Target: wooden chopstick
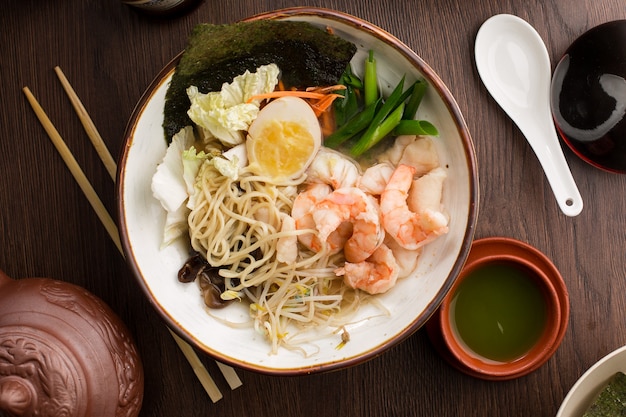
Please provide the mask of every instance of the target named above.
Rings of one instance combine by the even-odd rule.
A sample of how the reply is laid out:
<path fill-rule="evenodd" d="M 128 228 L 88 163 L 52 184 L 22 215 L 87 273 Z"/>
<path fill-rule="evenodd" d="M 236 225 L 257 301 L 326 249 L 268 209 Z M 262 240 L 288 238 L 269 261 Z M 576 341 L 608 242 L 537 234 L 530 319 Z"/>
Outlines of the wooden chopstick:
<path fill-rule="evenodd" d="M 116 245 L 121 255 L 124 256 L 117 227 L 69 149 L 56 129 L 28 87 L 24 87 L 23 91 L 40 122 L 58 151 L 107 231 L 109 235 Z M 219 401 L 222 397 L 221 392 L 193 349 L 177 335 L 174 339 L 188 361 L 202 385 L 213 402 Z M 233 369 L 232 373 L 237 377 L 235 381 L 227 380 L 230 387 L 242 385 Z M 168 328 L 171 334 L 176 335 Z M 227 374 L 223 371 L 225 378 Z"/>
<path fill-rule="evenodd" d="M 117 165 L 109 152 L 107 147 L 93 122 L 78 96 L 59 66 L 55 66 L 55 71 L 68 96 L 92 143 L 97 152 L 112 178 L 115 182 L 116 177 Z M 230 388 L 234 390 L 242 385 L 242 383 L 235 370 L 231 367 L 216 361 L 220 370 L 227 382 Z M 186 344 L 181 338 L 180 341 Z"/>
<path fill-rule="evenodd" d="M 104 142 L 91 118 L 69 82 L 60 68 L 57 65 L 54 69 L 73 106 L 81 121 L 86 132 L 104 165 L 112 179 L 115 180 L 117 167 L 115 162 Z"/>
<path fill-rule="evenodd" d="M 187 343 L 168 327 L 170 333 L 176 342 L 191 366 L 193 371 L 213 402 L 214 403 L 218 401 L 222 398 L 222 394 L 212 378 L 211 378 L 203 364 L 191 346 Z"/>
<path fill-rule="evenodd" d="M 235 369 L 220 362 L 216 361 L 217 365 L 230 387 L 232 391 L 233 390 L 239 387 L 243 384 L 236 372 Z"/>
<path fill-rule="evenodd" d="M 74 177 L 83 192 L 91 204 L 94 210 L 120 252 L 123 252 L 116 225 L 115 224 L 90 183 L 69 149 L 56 129 L 27 86 L 23 90 L 30 104 L 57 150 Z"/>

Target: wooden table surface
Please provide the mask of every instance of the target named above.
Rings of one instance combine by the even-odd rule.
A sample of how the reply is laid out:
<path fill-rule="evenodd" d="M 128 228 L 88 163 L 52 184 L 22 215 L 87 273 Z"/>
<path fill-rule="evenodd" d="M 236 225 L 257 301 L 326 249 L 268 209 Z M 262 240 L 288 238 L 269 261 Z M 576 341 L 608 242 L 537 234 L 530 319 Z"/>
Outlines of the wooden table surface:
<path fill-rule="evenodd" d="M 603 356 L 626 343 L 623 313 L 626 309 L 626 176 L 606 173 L 589 166 L 566 150 L 565 154 L 584 200 L 583 213 L 571 219 L 561 213 L 535 156 L 517 128 L 489 96 L 477 74 L 473 57 L 474 38 L 481 23 L 498 12 L 515 14 L 530 22 L 546 42 L 553 66 L 571 41 L 588 29 L 606 21 L 626 18 L 625 0 L 475 0 L 365 1 L 327 0 L 305 1 L 206 0 L 188 15 L 155 21 L 114 0 L 4 0 L 0 23 L 0 266 L 12 278 L 46 276 L 82 285 L 108 303 L 127 324 L 136 341 L 145 367 L 145 396 L 141 416 L 505 416 L 553 416 L 572 385 L 586 369 Z M 423 329 L 380 357 L 350 369 L 319 375 L 283 378 L 238 371 L 244 385 L 231 392 L 210 358 L 202 357 L 225 397 L 213 405 L 142 291 L 28 105 L 21 88 L 28 86 L 39 100 L 112 214 L 115 207 L 115 187 L 91 146 L 52 68 L 59 65 L 70 80 L 115 157 L 118 153 L 128 118 L 142 93 L 163 66 L 182 50 L 192 27 L 199 22 L 226 23 L 269 10 L 302 5 L 332 8 L 366 19 L 398 37 L 420 55 L 439 74 L 457 100 L 469 127 L 476 148 L 480 178 L 480 212 L 475 237 L 506 236 L 528 242 L 551 258 L 567 282 L 571 304 L 570 326 L 558 351 L 542 368 L 527 376 L 507 382 L 487 382 L 458 373 L 436 354 Z"/>

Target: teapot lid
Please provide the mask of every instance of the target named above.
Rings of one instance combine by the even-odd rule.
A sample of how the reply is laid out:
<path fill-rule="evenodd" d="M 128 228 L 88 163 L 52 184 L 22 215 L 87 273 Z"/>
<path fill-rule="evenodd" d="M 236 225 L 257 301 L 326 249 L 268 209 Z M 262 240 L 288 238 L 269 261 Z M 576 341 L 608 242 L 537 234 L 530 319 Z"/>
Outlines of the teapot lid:
<path fill-rule="evenodd" d="M 11 279 L 0 270 L 0 416 L 4 410 L 9 415 L 19 416 L 100 415 L 104 417 L 133 417 L 138 415 L 142 403 L 144 382 L 142 364 L 129 332 L 119 317 L 101 300 L 83 288 L 66 282 L 45 278 Z"/>

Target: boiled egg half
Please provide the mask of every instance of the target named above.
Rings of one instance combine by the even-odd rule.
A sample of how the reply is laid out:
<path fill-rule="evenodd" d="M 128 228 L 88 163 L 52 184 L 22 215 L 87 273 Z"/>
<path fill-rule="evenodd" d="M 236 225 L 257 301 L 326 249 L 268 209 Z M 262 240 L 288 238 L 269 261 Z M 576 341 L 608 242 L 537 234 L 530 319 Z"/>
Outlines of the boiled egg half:
<path fill-rule="evenodd" d="M 322 141 L 322 136 L 320 124 L 311 106 L 304 100 L 298 97 L 290 96 L 285 96 L 272 101 L 260 110 L 256 118 L 249 127 L 246 145 L 251 171 L 258 175 L 271 177 L 276 182 L 291 180 L 303 174 L 320 148 Z"/>

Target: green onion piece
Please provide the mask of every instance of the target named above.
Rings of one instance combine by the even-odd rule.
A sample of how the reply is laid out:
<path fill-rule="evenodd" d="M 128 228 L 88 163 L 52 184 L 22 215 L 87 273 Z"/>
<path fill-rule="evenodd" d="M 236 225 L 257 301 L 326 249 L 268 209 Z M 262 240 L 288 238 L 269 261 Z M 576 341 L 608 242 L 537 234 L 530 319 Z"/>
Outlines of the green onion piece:
<path fill-rule="evenodd" d="M 405 79 L 404 76 L 396 86 L 388 98 L 384 103 L 376 114 L 368 130 L 374 130 L 396 107 L 406 99 L 403 94 L 404 81 Z"/>
<path fill-rule="evenodd" d="M 335 112 L 335 120 L 337 126 L 341 126 L 347 122 L 352 117 L 359 112 L 361 105 L 360 92 L 363 88 L 363 84 L 360 78 L 353 73 L 351 65 L 348 63 L 340 78 L 338 83 L 346 86 L 345 90 L 338 91 L 337 93 L 345 97 L 341 100 L 335 100 L 333 105 Z"/>
<path fill-rule="evenodd" d="M 364 103 L 366 107 L 373 103 L 378 99 L 378 81 L 377 76 L 376 61 L 374 58 L 374 51 L 370 49 L 368 58 L 365 63 L 364 76 L 363 86 L 364 92 Z"/>
<path fill-rule="evenodd" d="M 337 126 L 342 126 L 359 112 L 359 103 L 357 94 L 353 86 L 347 85 L 345 90 L 337 92 L 345 97 L 343 99 L 335 100 L 334 104 L 335 116 L 335 121 Z"/>
<path fill-rule="evenodd" d="M 408 89 L 404 91 L 397 101 L 397 103 L 405 102 L 412 94 L 413 90 L 414 90 L 415 84 L 412 84 Z M 406 109 L 406 105 L 405 108 Z M 406 110 L 405 111 L 406 114 Z"/>
<path fill-rule="evenodd" d="M 423 80 L 417 80 L 413 85 L 413 90 L 405 108 L 403 119 L 410 120 L 415 118 L 416 113 L 425 93 L 428 84 Z"/>
<path fill-rule="evenodd" d="M 396 136 L 403 135 L 419 135 L 438 136 L 438 131 L 436 127 L 431 123 L 427 121 L 423 120 L 401 120 L 393 130 L 392 134 Z"/>
<path fill-rule="evenodd" d="M 340 79 L 340 84 L 347 85 L 345 86 L 350 86 L 357 89 L 363 89 L 363 83 L 357 75 L 353 73 L 352 68 L 350 64 L 348 64 L 345 70 Z"/>
<path fill-rule="evenodd" d="M 382 123 L 378 124 L 368 136 L 364 134 L 351 149 L 350 152 L 353 157 L 358 157 L 382 140 L 386 136 L 400 123 L 404 111 L 405 105 L 402 101 Z M 369 133 L 370 129 L 365 133 Z"/>
<path fill-rule="evenodd" d="M 406 98 L 405 94 L 401 93 L 404 87 L 404 76 L 393 90 L 387 99 L 376 113 L 370 124 L 365 132 L 357 142 L 354 147 L 358 149 L 363 148 L 363 149 L 368 148 L 367 144 L 371 142 L 377 128 L 398 105 L 403 103 Z"/>
<path fill-rule="evenodd" d="M 388 98 L 376 113 L 367 129 L 352 149 L 356 149 L 358 156 L 371 147 L 369 144 L 375 141 L 374 135 L 376 134 L 376 131 L 390 113 L 400 105 L 404 108 L 404 104 L 403 103 L 406 97 L 403 93 L 404 82 L 405 78 L 403 77 L 394 89 Z M 378 138 L 379 141 L 382 138 Z"/>
<path fill-rule="evenodd" d="M 362 111 L 354 116 L 325 139 L 324 145 L 331 148 L 335 148 L 365 129 L 371 124 L 381 99 L 379 98 L 376 102 L 367 107 Z"/>

